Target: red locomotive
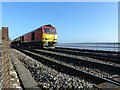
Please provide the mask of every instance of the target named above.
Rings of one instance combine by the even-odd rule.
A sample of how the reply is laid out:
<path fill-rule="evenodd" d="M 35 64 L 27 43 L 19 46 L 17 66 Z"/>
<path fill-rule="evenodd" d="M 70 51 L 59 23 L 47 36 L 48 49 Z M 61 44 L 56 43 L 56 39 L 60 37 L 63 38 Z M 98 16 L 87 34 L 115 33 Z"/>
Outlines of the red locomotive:
<path fill-rule="evenodd" d="M 27 47 L 29 46 L 30 47 L 40 48 L 49 47 L 53 47 L 54 48 L 56 46 L 57 42 L 57 37 L 56 28 L 51 25 L 46 25 L 42 26 L 26 34 L 24 34 L 24 35 L 17 38 L 13 40 L 11 44 L 19 45 L 23 45 Z"/>

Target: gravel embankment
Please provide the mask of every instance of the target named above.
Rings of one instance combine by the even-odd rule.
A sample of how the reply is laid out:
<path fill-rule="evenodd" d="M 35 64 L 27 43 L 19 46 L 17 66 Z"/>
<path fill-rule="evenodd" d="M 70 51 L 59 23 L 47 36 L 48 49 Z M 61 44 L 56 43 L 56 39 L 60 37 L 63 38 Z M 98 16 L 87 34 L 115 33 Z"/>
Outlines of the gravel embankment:
<path fill-rule="evenodd" d="M 93 88 L 93 84 L 91 84 L 91 83 L 84 80 L 85 79 L 80 79 L 80 78 L 67 75 L 60 72 L 58 72 L 51 68 L 46 66 L 47 65 L 44 65 L 41 63 L 31 58 L 20 52 L 16 50 L 12 50 L 19 60 L 25 65 L 27 69 L 29 69 L 34 79 L 37 81 L 40 88 L 48 89 L 48 88 L 52 90 L 53 89 L 80 89 Z"/>

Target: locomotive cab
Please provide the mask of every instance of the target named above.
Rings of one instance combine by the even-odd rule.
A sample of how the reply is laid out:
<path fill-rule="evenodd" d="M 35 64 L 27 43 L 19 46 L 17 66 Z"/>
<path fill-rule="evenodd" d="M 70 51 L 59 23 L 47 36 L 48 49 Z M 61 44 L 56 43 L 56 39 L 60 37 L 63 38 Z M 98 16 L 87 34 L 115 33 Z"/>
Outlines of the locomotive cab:
<path fill-rule="evenodd" d="M 42 37 L 43 47 L 55 47 L 57 43 L 57 36 L 56 29 L 50 25 L 45 25 L 47 26 L 42 27 L 43 32 Z"/>

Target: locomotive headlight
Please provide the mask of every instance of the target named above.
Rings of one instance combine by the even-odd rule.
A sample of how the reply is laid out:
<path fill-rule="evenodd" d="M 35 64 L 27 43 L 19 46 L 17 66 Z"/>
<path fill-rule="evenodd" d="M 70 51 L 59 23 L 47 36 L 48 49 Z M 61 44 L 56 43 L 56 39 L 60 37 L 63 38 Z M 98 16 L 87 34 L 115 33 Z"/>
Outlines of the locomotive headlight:
<path fill-rule="evenodd" d="M 47 38 L 43 38 L 42 40 L 47 40 Z"/>
<path fill-rule="evenodd" d="M 54 42 L 57 42 L 57 39 L 54 39 Z"/>

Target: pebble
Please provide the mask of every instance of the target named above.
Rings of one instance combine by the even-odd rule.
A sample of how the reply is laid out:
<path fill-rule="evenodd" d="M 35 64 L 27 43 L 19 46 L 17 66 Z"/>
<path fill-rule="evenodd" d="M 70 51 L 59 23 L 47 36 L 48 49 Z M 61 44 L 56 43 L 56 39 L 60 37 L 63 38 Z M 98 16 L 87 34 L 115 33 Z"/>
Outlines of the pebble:
<path fill-rule="evenodd" d="M 54 90 L 61 89 L 66 89 L 64 90 L 73 89 L 83 89 L 87 87 L 88 88 L 93 88 L 92 83 L 88 82 L 83 79 L 81 79 L 77 77 L 70 76 L 66 74 L 59 72 L 58 72 L 51 68 L 46 66 L 39 62 L 38 62 L 35 60 L 29 57 L 26 57 L 25 59 L 25 54 L 23 54 L 16 50 L 13 50 L 18 58 L 26 67 L 27 68 L 28 68 L 32 75 L 34 79 L 38 82 L 38 86 L 43 89 L 49 89 L 51 90 L 56 89 Z"/>

